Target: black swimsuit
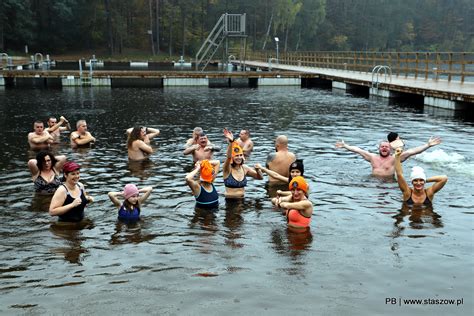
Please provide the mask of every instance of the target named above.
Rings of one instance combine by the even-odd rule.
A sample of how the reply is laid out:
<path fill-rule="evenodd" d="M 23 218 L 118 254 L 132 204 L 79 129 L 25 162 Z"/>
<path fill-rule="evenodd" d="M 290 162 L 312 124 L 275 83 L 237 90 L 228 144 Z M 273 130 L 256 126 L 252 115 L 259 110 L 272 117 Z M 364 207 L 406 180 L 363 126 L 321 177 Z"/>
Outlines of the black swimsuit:
<path fill-rule="evenodd" d="M 432 203 L 430 199 L 429 199 L 425 189 L 425 199 L 421 205 L 430 206 Z M 410 195 L 409 199 L 408 199 L 404 202 L 409 205 L 413 205 L 417 204 L 416 202 L 415 204 L 412 198 L 412 192 L 414 191 L 411 191 L 411 195 Z"/>
<path fill-rule="evenodd" d="M 80 191 L 81 204 L 71 209 L 67 212 L 61 215 L 59 215 L 59 221 L 64 222 L 80 222 L 84 217 L 84 209 L 86 205 L 88 202 L 87 198 L 85 196 L 83 189 L 80 189 Z M 75 198 L 71 196 L 71 195 L 66 186 L 63 184 L 67 192 L 66 198 L 64 202 L 63 206 L 66 205 L 71 204 L 74 200 Z M 80 188 L 79 185 L 77 186 Z"/>

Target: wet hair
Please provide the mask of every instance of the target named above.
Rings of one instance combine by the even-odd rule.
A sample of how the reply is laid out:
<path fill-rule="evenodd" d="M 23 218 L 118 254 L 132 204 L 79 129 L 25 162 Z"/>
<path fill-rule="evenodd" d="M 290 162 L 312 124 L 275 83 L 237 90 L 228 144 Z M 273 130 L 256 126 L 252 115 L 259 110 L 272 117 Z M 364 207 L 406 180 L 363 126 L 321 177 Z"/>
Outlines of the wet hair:
<path fill-rule="evenodd" d="M 135 140 L 141 140 L 141 127 L 135 126 L 130 133 L 127 140 L 127 147 L 130 148 Z"/>
<path fill-rule="evenodd" d="M 47 151 L 40 151 L 36 156 L 38 170 L 42 171 L 45 165 L 45 157 L 48 156 L 50 157 L 52 167 L 54 167 L 56 165 L 57 161 L 53 154 Z"/>
<path fill-rule="evenodd" d="M 304 174 L 304 166 L 303 161 L 302 159 L 298 159 L 296 160 L 290 164 L 289 168 L 289 172 L 288 181 L 290 183 L 292 179 L 291 174 L 291 170 L 297 169 L 298 170 L 301 172 L 301 176 L 305 175 Z"/>
<path fill-rule="evenodd" d="M 390 132 L 387 136 L 387 138 L 388 142 L 392 142 L 397 139 L 398 135 L 396 132 Z"/>
<path fill-rule="evenodd" d="M 34 125 L 38 124 L 42 124 L 44 127 L 44 122 L 40 120 L 36 120 L 34 123 Z"/>

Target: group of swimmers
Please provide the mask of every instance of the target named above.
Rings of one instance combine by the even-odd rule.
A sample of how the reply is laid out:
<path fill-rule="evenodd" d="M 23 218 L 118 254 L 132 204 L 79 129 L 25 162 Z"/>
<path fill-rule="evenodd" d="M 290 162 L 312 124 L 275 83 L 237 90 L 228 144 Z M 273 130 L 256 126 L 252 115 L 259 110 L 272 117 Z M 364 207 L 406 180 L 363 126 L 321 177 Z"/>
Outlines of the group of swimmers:
<path fill-rule="evenodd" d="M 226 199 L 240 199 L 244 197 L 248 176 L 260 180 L 267 174 L 270 182 L 288 183 L 288 191 L 277 190 L 277 196 L 271 199 L 272 203 L 283 210 L 290 228 L 305 230 L 309 228 L 313 211 L 313 205 L 309 198 L 309 186 L 304 177 L 304 166 L 302 160 L 297 160 L 295 155 L 288 150 L 288 138 L 283 135 L 278 136 L 275 142 L 275 152 L 269 155 L 265 167 L 258 163 L 251 167 L 245 163 L 250 157 L 253 147 L 249 130 L 242 130 L 237 136 L 227 129 L 223 129 L 223 135 L 227 141 L 226 155 L 222 171 Z M 81 222 L 84 217 L 84 209 L 87 204 L 93 202 L 93 198 L 87 194 L 83 184 L 79 182 L 80 176 L 80 165 L 72 161 L 67 161 L 65 156 L 55 156 L 46 150 L 52 142 L 59 142 L 60 131 L 71 130 L 68 121 L 62 115 L 58 123 L 55 118 L 48 119 L 48 129 L 44 129 L 43 123 L 39 121 L 34 122 L 34 131 L 27 136 L 32 149 L 42 149 L 35 158 L 28 162 L 36 192 L 40 194 L 53 194 L 48 213 L 58 217 L 60 222 Z M 401 162 L 412 156 L 441 143 L 439 138 L 430 138 L 425 145 L 405 150 L 403 142 L 396 133 L 389 133 L 387 141 L 380 142 L 378 155 L 347 144 L 342 141 L 336 143 L 336 148 L 343 148 L 359 154 L 372 164 L 372 173 L 377 176 L 396 176 L 399 187 L 403 194 L 403 201 L 412 205 L 430 205 L 434 196 L 447 182 L 447 176 L 438 176 L 427 178 L 422 168 L 414 167 L 410 177 L 413 188 L 404 180 Z M 192 138 L 187 141 L 183 154 L 187 155 L 192 154 L 195 164 L 193 170 L 187 174 L 185 179 L 196 201 L 196 208 L 215 209 L 219 204 L 219 195 L 213 183 L 220 171 L 220 161 L 213 159 L 213 153 L 221 149 L 209 141 L 202 128 L 198 127 L 194 129 Z M 108 197 L 118 209 L 118 219 L 131 221 L 140 219 L 140 206 L 150 197 L 153 187 L 139 188 L 134 184 L 128 183 L 121 191 L 108 193 Z M 160 130 L 144 127 L 136 127 L 126 130 L 128 137 L 127 144 L 129 160 L 145 160 L 153 151 L 149 141 L 160 134 Z M 70 140 L 72 147 L 91 146 L 96 140 L 87 130 L 86 120 L 79 120 L 76 125 L 78 131 L 70 132 Z M 433 186 L 425 188 L 426 182 L 434 182 Z M 64 178 L 59 179 L 61 170 Z"/>

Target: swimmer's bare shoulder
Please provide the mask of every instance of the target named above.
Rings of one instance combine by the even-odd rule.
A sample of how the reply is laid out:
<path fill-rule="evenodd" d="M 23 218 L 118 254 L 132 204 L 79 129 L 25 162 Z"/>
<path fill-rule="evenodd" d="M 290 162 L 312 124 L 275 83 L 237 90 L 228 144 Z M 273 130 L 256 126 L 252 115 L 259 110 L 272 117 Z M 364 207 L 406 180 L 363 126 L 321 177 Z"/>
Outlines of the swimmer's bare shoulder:
<path fill-rule="evenodd" d="M 276 153 L 271 153 L 267 156 L 266 165 L 267 169 L 269 167 L 269 163 L 271 163 L 276 157 Z"/>

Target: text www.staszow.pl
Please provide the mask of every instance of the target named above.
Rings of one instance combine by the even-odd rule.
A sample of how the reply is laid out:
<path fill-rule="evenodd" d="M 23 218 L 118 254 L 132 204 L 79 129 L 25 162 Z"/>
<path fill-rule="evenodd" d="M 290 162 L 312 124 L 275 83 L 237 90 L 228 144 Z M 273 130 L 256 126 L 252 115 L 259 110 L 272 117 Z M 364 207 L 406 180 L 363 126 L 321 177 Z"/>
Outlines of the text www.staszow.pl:
<path fill-rule="evenodd" d="M 405 305 L 457 305 L 455 306 L 463 305 L 463 298 L 457 299 L 435 299 L 431 298 L 421 299 L 409 299 L 395 298 L 391 297 L 393 298 L 385 298 L 385 304 L 396 305 L 400 305 L 398 306 Z"/>

